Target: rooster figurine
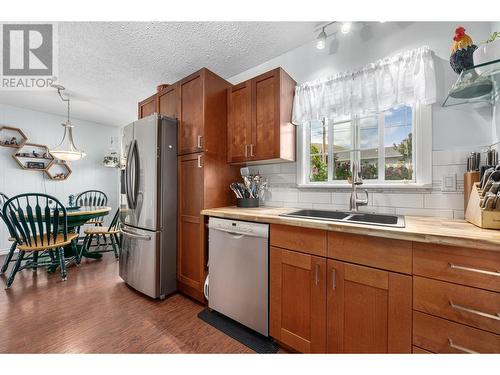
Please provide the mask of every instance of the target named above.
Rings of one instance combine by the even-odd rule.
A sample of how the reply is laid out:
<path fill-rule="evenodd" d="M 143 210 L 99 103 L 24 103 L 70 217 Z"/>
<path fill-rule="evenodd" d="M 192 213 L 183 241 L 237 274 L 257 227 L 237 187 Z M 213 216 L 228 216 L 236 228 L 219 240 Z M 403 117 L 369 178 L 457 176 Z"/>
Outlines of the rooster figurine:
<path fill-rule="evenodd" d="M 470 68 L 474 66 L 473 59 L 473 53 L 477 48 L 470 37 L 465 32 L 465 28 L 461 27 L 457 27 L 455 31 L 454 41 L 452 47 L 452 53 L 450 57 L 450 64 L 453 70 L 459 75 L 463 70 Z"/>

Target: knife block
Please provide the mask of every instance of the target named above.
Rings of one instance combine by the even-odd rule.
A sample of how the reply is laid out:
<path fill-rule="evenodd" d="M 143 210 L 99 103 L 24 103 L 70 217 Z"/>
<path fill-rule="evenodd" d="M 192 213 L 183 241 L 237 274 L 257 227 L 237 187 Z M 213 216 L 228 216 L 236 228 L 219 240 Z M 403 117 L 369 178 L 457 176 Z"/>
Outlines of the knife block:
<path fill-rule="evenodd" d="M 474 184 L 480 180 L 480 173 L 478 172 L 468 172 L 464 173 L 464 213 L 467 209 L 467 207 L 469 200 L 471 191 L 472 191 Z"/>
<path fill-rule="evenodd" d="M 479 187 L 479 183 L 474 183 L 470 195 L 467 207 L 465 214 L 465 219 L 469 222 L 479 227 L 487 229 L 500 229 L 500 210 L 487 210 L 480 207 L 481 191 Z"/>

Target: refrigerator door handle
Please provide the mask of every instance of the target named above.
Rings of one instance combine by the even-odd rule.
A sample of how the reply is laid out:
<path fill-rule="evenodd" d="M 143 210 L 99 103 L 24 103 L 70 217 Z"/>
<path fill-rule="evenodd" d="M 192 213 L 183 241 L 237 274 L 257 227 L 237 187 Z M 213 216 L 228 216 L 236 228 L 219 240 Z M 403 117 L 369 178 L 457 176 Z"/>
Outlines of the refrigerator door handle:
<path fill-rule="evenodd" d="M 129 208 L 133 209 L 133 203 L 130 194 L 130 168 L 133 145 L 135 141 L 131 141 L 129 145 L 129 147 L 127 155 L 125 171 L 125 191 L 127 202 Z"/>
<path fill-rule="evenodd" d="M 149 241 L 151 240 L 151 236 L 147 235 L 143 235 L 130 232 L 123 229 L 123 227 L 120 227 L 119 232 L 120 230 L 120 233 L 126 236 L 132 237 L 134 238 L 143 239 Z"/>
<path fill-rule="evenodd" d="M 133 200 L 134 208 L 138 207 L 137 206 L 137 202 L 139 193 L 140 175 L 140 161 L 138 148 L 137 141 L 134 141 L 134 145 L 133 158 L 135 165 L 134 170 L 135 168 L 134 177 L 134 183 Z"/>

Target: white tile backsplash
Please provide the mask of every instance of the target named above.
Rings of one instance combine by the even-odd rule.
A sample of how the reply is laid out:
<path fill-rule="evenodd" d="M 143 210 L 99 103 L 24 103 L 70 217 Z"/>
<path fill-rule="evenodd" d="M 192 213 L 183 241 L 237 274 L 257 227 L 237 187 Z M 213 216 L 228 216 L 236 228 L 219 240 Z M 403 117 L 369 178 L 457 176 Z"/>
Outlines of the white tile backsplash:
<path fill-rule="evenodd" d="M 299 202 L 322 203 L 326 203 L 327 204 L 331 203 L 331 193 L 327 191 L 317 191 L 311 190 L 313 191 L 299 191 L 299 193 L 298 198 Z"/>
<path fill-rule="evenodd" d="M 481 146 L 468 147 L 452 150 L 437 150 L 433 152 L 433 184 L 431 189 L 369 189 L 369 206 L 360 207 L 360 211 L 393 214 L 436 216 L 463 219 L 463 176 L 466 157 L 470 152 L 482 150 Z M 296 187 L 296 163 L 283 163 L 281 164 L 250 166 L 250 170 L 253 174 L 258 171 L 268 179 L 270 187 L 264 200 L 265 206 L 308 208 L 331 210 L 349 210 L 350 190 L 333 188 L 329 189 L 305 189 Z M 450 174 L 457 174 L 457 192 L 441 192 L 442 176 Z"/>
<path fill-rule="evenodd" d="M 383 193 L 373 193 L 371 203 L 375 206 L 403 207 L 412 208 L 424 208 L 424 194 L 419 194 L 409 193 L 405 194 L 397 193 L 393 194 L 385 192 Z"/>
<path fill-rule="evenodd" d="M 439 209 L 447 208 L 458 209 L 462 209 L 463 211 L 464 205 L 464 198 L 462 194 L 458 195 L 457 194 L 438 193 L 428 194 L 424 195 L 424 208 Z"/>

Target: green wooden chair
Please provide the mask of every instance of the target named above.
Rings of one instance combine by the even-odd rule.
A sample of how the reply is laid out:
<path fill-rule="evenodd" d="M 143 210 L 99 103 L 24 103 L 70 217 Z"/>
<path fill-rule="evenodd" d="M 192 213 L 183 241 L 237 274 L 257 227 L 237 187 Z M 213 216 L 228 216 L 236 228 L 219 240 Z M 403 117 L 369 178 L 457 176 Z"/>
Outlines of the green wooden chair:
<path fill-rule="evenodd" d="M 7 288 L 11 287 L 17 273 L 22 270 L 28 268 L 36 269 L 42 267 L 61 266 L 61 278 L 64 282 L 67 278 L 66 263 L 64 246 L 71 246 L 77 262 L 80 260 L 76 245 L 77 233 L 68 233 L 67 222 L 67 213 L 65 207 L 56 198 L 46 194 L 29 193 L 15 196 L 7 200 L 3 206 L 2 213 L 5 221 L 12 229 L 19 253 L 14 266 L 7 281 Z M 23 263 L 26 254 L 32 254 L 32 258 Z M 46 252 L 48 253 L 49 257 L 39 257 Z"/>
<path fill-rule="evenodd" d="M 107 195 L 103 192 L 98 190 L 88 190 L 77 194 L 75 199 L 76 205 L 81 206 L 90 206 L 94 207 L 101 206 L 106 206 L 108 201 Z M 86 225 L 103 226 L 104 222 L 104 217 L 97 217 L 85 223 Z M 80 227 L 76 228 L 76 233 L 80 233 L 81 228 Z M 96 238 L 99 245 L 100 243 L 100 237 L 99 234 Z M 106 238 L 107 237 L 103 236 L 103 241 L 104 239 L 106 245 Z"/>
<path fill-rule="evenodd" d="M 92 207 L 101 206 L 106 206 L 108 201 L 107 195 L 103 192 L 98 190 L 88 190 L 78 194 L 75 199 L 76 204 L 80 206 L 94 206 Z M 103 225 L 103 217 L 99 217 L 89 221 L 87 224 L 91 224 L 101 226 Z"/>
<path fill-rule="evenodd" d="M 4 218 L 2 210 L 5 203 L 9 198 L 5 194 L 0 192 L 0 218 L 5 224 L 8 230 L 9 236 L 8 240 L 12 243 L 8 253 L 5 258 L 2 266 L 0 270 L 0 275 L 4 274 L 7 270 L 8 266 L 11 261 L 14 254 L 17 246 L 17 242 L 14 236 L 13 230 Z"/>
<path fill-rule="evenodd" d="M 85 236 L 83 244 L 81 248 L 80 258 L 83 251 L 94 253 L 103 253 L 113 251 L 116 259 L 117 257 L 118 259 L 121 248 L 120 247 L 121 242 L 118 237 L 119 233 L 118 226 L 119 212 L 118 208 L 111 222 L 109 227 L 97 226 L 91 227 L 84 230 Z M 98 239 L 100 235 L 104 237 L 105 241 L 104 249 L 101 248 L 100 244 L 97 244 L 97 250 L 90 251 L 90 246 L 95 235 Z M 112 249 L 107 249 L 107 238 L 111 239 L 110 240 Z"/>

